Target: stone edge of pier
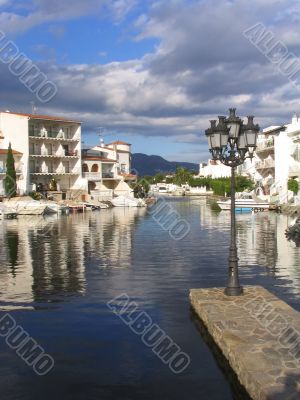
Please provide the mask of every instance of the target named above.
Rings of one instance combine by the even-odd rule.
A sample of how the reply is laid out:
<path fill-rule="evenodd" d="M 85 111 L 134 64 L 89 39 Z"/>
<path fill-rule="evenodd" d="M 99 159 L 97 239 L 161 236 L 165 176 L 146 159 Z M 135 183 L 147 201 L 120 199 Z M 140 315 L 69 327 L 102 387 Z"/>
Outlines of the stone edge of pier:
<path fill-rule="evenodd" d="M 262 287 L 258 286 L 245 286 L 243 296 L 231 297 L 223 294 L 224 288 L 196 289 L 190 289 L 190 303 L 197 316 L 204 324 L 212 338 L 227 360 L 230 366 L 235 373 L 239 381 L 254 400 L 293 399 L 300 398 L 300 313 Z"/>

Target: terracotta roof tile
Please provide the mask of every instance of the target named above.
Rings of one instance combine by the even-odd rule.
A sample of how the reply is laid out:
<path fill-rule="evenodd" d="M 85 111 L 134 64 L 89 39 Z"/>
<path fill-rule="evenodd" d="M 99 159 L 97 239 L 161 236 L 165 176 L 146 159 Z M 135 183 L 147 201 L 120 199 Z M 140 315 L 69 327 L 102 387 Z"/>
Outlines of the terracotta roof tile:
<path fill-rule="evenodd" d="M 8 151 L 7 149 L 0 149 L 0 155 L 6 155 Z M 20 152 L 15 150 L 12 150 L 12 153 L 16 155 L 21 155 L 24 154 Z"/>
<path fill-rule="evenodd" d="M 112 145 L 116 144 L 119 145 L 117 144 L 124 145 L 132 145 L 128 143 L 123 141 L 118 140 L 118 141 L 111 142 L 109 145 Z"/>
<path fill-rule="evenodd" d="M 54 121 L 60 121 L 64 122 L 81 123 L 80 121 L 73 120 L 61 117 L 53 116 L 41 115 L 35 114 L 31 114 L 12 112 L 3 112 L 2 110 L 2 113 L 15 115 L 26 116 L 30 118 L 28 119 L 36 119 Z"/>
<path fill-rule="evenodd" d="M 83 155 L 82 158 L 82 160 L 94 160 L 110 162 L 115 162 L 118 160 L 109 159 L 105 157 L 97 156 L 93 156 Z"/>

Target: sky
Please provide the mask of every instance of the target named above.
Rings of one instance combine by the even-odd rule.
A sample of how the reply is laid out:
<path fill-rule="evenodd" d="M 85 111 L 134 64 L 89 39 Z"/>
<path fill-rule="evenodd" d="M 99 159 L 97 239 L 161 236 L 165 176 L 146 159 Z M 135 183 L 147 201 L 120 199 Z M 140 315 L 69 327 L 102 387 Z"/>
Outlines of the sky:
<path fill-rule="evenodd" d="M 260 23 L 271 35 L 274 43 L 280 43 L 294 60 L 300 59 L 300 2 L 296 0 L 166 0 L 159 1 L 142 0 L 0 0 L 0 31 L 16 45 L 19 53 L 24 53 L 57 88 L 57 93 L 49 102 L 43 103 L 10 70 L 7 63 L 0 61 L 0 109 L 22 112 L 31 112 L 33 101 L 40 114 L 63 116 L 81 121 L 84 144 L 98 143 L 100 133 L 106 142 L 119 139 L 131 143 L 133 152 L 160 155 L 171 161 L 203 162 L 210 158 L 204 132 L 209 125 L 209 120 L 227 114 L 228 107 L 236 107 L 239 116 L 255 115 L 255 120 L 262 128 L 271 125 L 279 125 L 290 122 L 293 112 L 300 112 L 300 85 L 293 83 L 288 73 L 284 73 L 262 48 L 254 45 L 244 32 Z"/>

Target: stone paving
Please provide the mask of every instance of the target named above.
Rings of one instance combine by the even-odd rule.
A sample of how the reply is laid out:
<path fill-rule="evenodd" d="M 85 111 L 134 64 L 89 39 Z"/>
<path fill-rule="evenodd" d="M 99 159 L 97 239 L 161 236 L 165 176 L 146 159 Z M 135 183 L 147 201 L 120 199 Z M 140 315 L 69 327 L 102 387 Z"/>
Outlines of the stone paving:
<path fill-rule="evenodd" d="M 201 320 L 236 374 L 240 382 L 246 389 L 252 399 L 256 400 L 300 400 L 300 314 L 284 302 L 263 288 L 258 286 L 245 287 L 243 296 L 232 297 L 223 294 L 224 288 L 200 289 L 190 289 L 190 302 L 196 314 Z"/>

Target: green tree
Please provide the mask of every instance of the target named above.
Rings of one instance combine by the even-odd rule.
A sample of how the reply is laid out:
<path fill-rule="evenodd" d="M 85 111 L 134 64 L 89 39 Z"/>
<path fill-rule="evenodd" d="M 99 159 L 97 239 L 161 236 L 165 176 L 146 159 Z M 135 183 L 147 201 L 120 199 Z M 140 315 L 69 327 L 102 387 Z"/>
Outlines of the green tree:
<path fill-rule="evenodd" d="M 178 185 L 184 184 L 188 183 L 191 179 L 192 175 L 186 168 L 178 167 L 177 166 L 174 179 L 174 183 Z"/>
<path fill-rule="evenodd" d="M 165 175 L 162 173 L 161 172 L 157 173 L 154 177 L 154 182 L 156 183 L 160 183 L 164 181 L 165 179 Z"/>
<path fill-rule="evenodd" d="M 252 190 L 253 190 L 254 186 L 254 182 L 250 179 L 249 178 L 242 175 L 237 175 L 236 178 L 236 185 L 237 191 L 241 192 L 247 190 L 247 189 Z"/>
<path fill-rule="evenodd" d="M 11 147 L 11 143 L 9 143 L 8 152 L 7 151 L 6 170 L 6 175 L 4 180 L 6 196 L 10 197 L 14 197 L 16 194 L 16 176 L 15 163 L 12 150 Z"/>
<path fill-rule="evenodd" d="M 298 181 L 297 181 L 294 179 L 289 179 L 288 182 L 288 190 L 292 191 L 295 195 L 298 193 L 299 187 Z"/>

